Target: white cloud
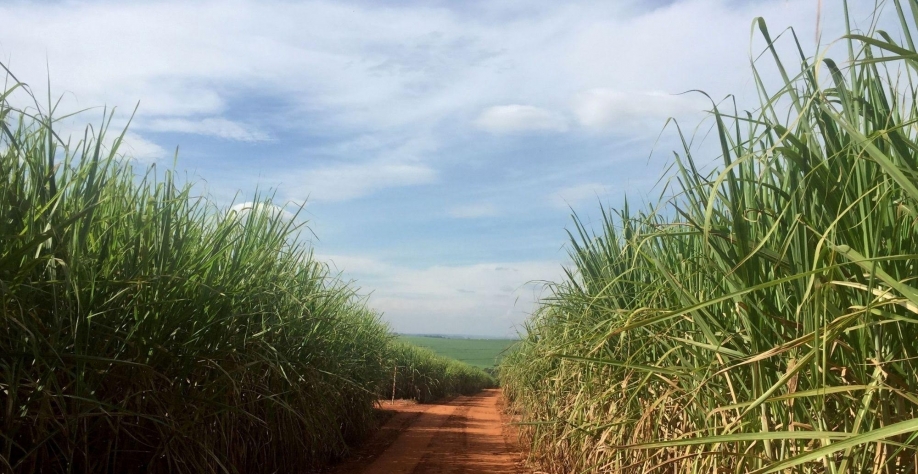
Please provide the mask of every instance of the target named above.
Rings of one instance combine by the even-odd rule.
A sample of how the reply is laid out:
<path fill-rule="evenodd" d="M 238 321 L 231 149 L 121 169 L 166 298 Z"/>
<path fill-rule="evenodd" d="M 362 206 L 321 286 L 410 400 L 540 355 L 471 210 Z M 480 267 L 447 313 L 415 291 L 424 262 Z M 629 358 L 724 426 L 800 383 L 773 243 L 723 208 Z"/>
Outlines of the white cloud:
<path fill-rule="evenodd" d="M 510 104 L 512 105 L 493 106 L 486 109 L 473 121 L 477 127 L 488 132 L 499 134 L 532 131 L 541 131 L 562 132 L 567 130 L 567 124 L 565 119 L 559 115 L 544 109 L 527 105 Z"/>
<path fill-rule="evenodd" d="M 325 201 L 344 201 L 362 197 L 383 189 L 433 183 L 438 176 L 431 167 L 423 164 L 407 162 L 392 162 L 378 160 L 370 162 L 336 165 L 288 172 L 275 178 L 280 182 L 279 186 L 292 200 Z"/>
<path fill-rule="evenodd" d="M 243 218 L 248 216 L 250 212 L 256 211 L 261 212 L 265 212 L 269 214 L 273 217 L 279 217 L 283 220 L 288 221 L 294 219 L 295 215 L 281 207 L 276 205 L 250 201 L 246 202 L 238 203 L 230 207 L 229 212 L 236 213 L 239 217 Z"/>
<path fill-rule="evenodd" d="M 490 203 L 474 203 L 472 204 L 468 204 L 456 206 L 449 209 L 448 213 L 451 217 L 458 218 L 472 218 L 491 217 L 499 215 L 499 211 L 496 206 Z"/>
<path fill-rule="evenodd" d="M 493 104 L 540 104 L 545 110 L 528 105 L 506 105 L 486 110 L 479 119 L 488 130 L 563 130 L 565 123 L 559 113 L 573 96 L 595 90 L 680 92 L 699 87 L 718 97 L 748 87 L 749 23 L 754 16 L 764 15 L 774 33 L 793 23 L 804 42 L 813 37 L 815 11 L 810 3 L 781 0 L 736 3 L 725 0 L 684 0 L 650 9 L 641 2 L 558 2 L 527 9 L 516 2 L 490 2 L 486 5 L 445 8 L 316 1 L 295 4 L 283 1 L 208 1 L 4 3 L 0 8 L 5 27 L 0 34 L 0 58 L 8 59 L 14 71 L 40 91 L 49 71 L 55 91 L 70 91 L 80 106 L 115 105 L 131 108 L 139 100 L 142 117 L 218 116 L 236 100 L 264 94 L 281 99 L 296 123 L 309 123 L 319 111 L 323 124 L 386 129 L 428 127 L 444 119 L 471 116 Z M 840 34 L 841 8 L 826 4 L 822 26 L 827 35 Z M 852 18 L 864 19 L 872 1 L 852 6 Z"/>
<path fill-rule="evenodd" d="M 269 140 L 269 135 L 251 126 L 245 125 L 220 117 L 209 117 L 201 119 L 173 118 L 163 118 L 142 122 L 138 125 L 139 129 L 161 132 L 175 132 L 205 135 L 236 141 L 253 142 Z"/>
<path fill-rule="evenodd" d="M 130 131 L 125 133 L 124 138 L 118 151 L 128 157 L 142 164 L 149 164 L 168 157 L 169 153 L 161 146 L 147 139 L 136 133 Z M 116 133 L 109 133 L 106 137 L 110 140 L 116 138 Z"/>
<path fill-rule="evenodd" d="M 390 267 L 390 266 L 378 260 L 372 258 L 350 255 L 322 255 L 317 257 L 318 260 L 327 263 L 332 271 L 339 272 L 347 272 L 353 275 L 383 275 Z"/>
<path fill-rule="evenodd" d="M 384 319 L 391 323 L 395 331 L 504 336 L 512 334 L 534 309 L 537 301 L 546 296 L 543 281 L 559 281 L 564 275 L 559 262 L 526 261 L 520 262 L 498 262 L 451 266 L 432 266 L 424 268 L 413 268 L 387 263 L 363 256 L 319 255 L 317 260 L 329 262 L 332 268 L 343 272 L 346 277 L 356 278 L 359 286 L 372 291 L 369 305 L 385 313 Z"/>
<path fill-rule="evenodd" d="M 101 108 L 72 116 L 58 119 L 54 121 L 53 128 L 55 134 L 63 143 L 70 147 L 70 153 L 76 153 L 80 151 L 76 144 L 88 140 L 93 144 L 88 148 L 92 152 L 101 133 L 101 150 L 103 155 L 109 153 L 117 140 L 122 137 L 117 154 L 142 165 L 148 165 L 171 156 L 170 152 L 163 147 L 138 133 L 131 131 L 125 131 L 126 120 L 122 117 L 113 117 L 107 113 L 104 118 L 101 113 Z M 23 94 L 12 94 L 14 99 L 24 102 Z M 34 106 L 29 108 L 29 113 L 34 113 Z M 97 116 L 94 112 L 99 112 Z"/>
<path fill-rule="evenodd" d="M 682 119 L 689 123 L 694 123 L 701 118 L 701 113 L 705 108 L 710 109 L 710 102 L 702 99 L 699 93 L 676 95 L 656 91 L 652 92 L 630 92 L 601 88 L 596 88 L 579 93 L 574 100 L 573 111 L 581 125 L 593 129 L 626 133 L 635 133 L 652 126 L 659 129 L 668 118 Z"/>
<path fill-rule="evenodd" d="M 586 183 L 563 188 L 556 191 L 549 196 L 549 202 L 554 208 L 565 209 L 590 200 L 595 202 L 607 196 L 609 192 L 608 188 L 604 185 L 597 183 Z"/>
<path fill-rule="evenodd" d="M 316 155 L 345 154 L 347 161 L 326 165 L 303 167 L 297 162 L 291 163 L 289 168 L 268 175 L 269 181 L 277 183 L 278 189 L 291 201 L 345 201 L 363 197 L 384 189 L 429 184 L 438 181 L 438 173 L 429 163 L 429 156 L 436 153 L 439 144 L 424 136 L 400 141 L 370 137 L 364 137 L 342 145 L 337 149 L 308 149 L 303 152 L 303 161 L 313 159 Z"/>
<path fill-rule="evenodd" d="M 661 2 L 620 1 L 518 2 L 360 2 L 263 0 L 122 2 L 82 0 L 57 2 L 0 2 L 0 59 L 42 96 L 49 75 L 53 93 L 65 95 L 60 112 L 107 104 L 120 106 L 120 118 L 141 101 L 135 123 L 167 130 L 206 134 L 239 141 L 291 136 L 293 145 L 309 148 L 266 170 L 255 160 L 214 169 L 197 169 L 213 188 L 251 187 L 256 176 L 281 186 L 277 195 L 296 200 L 341 201 L 367 196 L 380 190 L 444 181 L 444 185 L 468 186 L 470 171 L 508 179 L 492 189 L 481 189 L 480 196 L 508 196 L 505 202 L 538 201 L 540 196 L 564 184 L 604 180 L 607 169 L 596 164 L 610 155 L 565 156 L 565 172 L 549 177 L 544 160 L 524 166 L 496 159 L 514 151 L 467 142 L 477 128 L 494 134 L 536 132 L 555 138 L 577 126 L 599 133 L 638 135 L 627 147 L 566 133 L 563 138 L 593 150 L 607 145 L 624 171 L 650 150 L 654 133 L 669 115 L 692 114 L 708 105 L 700 96 L 670 96 L 697 87 L 719 100 L 735 92 L 741 109 L 757 102 L 748 64 L 763 48 L 757 32 L 750 47 L 750 20 L 764 15 L 774 36 L 792 24 L 806 51 L 814 51 L 815 2 L 704 0 Z M 375 262 L 361 264 L 367 274 L 355 274 L 366 289 L 376 289 L 374 302 L 389 312 L 396 329 L 435 332 L 441 315 L 453 332 L 478 332 L 525 314 L 530 303 L 513 304 L 514 290 L 539 275 L 558 276 L 558 264 L 534 262 L 502 265 L 519 271 L 499 270 L 495 263 L 459 267 L 427 266 L 418 270 Z M 608 194 L 602 184 L 588 183 L 560 189 L 544 199 L 561 209 Z M 170 152 L 141 134 L 131 133 L 123 150 L 144 161 L 172 156 Z M 840 2 L 824 2 L 822 25 L 828 41 L 843 33 Z M 413 250 L 391 235 L 373 234 L 388 254 L 410 255 Z M 763 79 L 774 90 L 782 85 L 767 55 L 759 65 Z M 494 210 L 473 203 L 450 210 L 457 216 L 484 215 Z M 874 2 L 850 2 L 851 18 L 863 23 Z M 481 154 L 457 166 L 458 149 Z M 793 42 L 787 33 L 778 44 L 783 52 Z M 611 175 L 609 185 L 621 187 L 623 178 Z M 456 249 L 457 259 L 469 259 L 464 249 Z M 354 215 L 369 211 L 356 205 Z"/>

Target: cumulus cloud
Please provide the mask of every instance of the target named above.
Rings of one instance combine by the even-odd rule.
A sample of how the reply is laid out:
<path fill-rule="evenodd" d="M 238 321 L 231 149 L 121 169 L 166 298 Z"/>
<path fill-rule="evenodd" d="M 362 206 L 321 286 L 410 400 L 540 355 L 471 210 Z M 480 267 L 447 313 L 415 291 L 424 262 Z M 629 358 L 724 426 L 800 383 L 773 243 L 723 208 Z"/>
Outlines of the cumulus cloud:
<path fill-rule="evenodd" d="M 566 120 L 560 115 L 538 107 L 526 105 L 510 104 L 512 105 L 493 106 L 486 109 L 475 119 L 474 123 L 480 129 L 497 134 L 503 134 L 519 132 L 538 131 L 561 132 L 567 130 Z"/>
<path fill-rule="evenodd" d="M 659 128 L 667 118 L 680 118 L 692 123 L 698 119 L 705 106 L 710 110 L 710 102 L 701 99 L 698 93 L 679 95 L 670 94 L 657 91 L 647 92 L 629 92 L 604 88 L 595 88 L 580 93 L 576 96 L 573 106 L 574 113 L 581 125 L 596 130 L 632 133 L 648 126 Z"/>
<path fill-rule="evenodd" d="M 312 202 L 329 201 L 344 201 L 359 198 L 383 189 L 433 183 L 437 177 L 435 170 L 425 164 L 405 162 L 391 162 L 380 160 L 363 163 L 349 163 L 288 172 L 275 178 L 279 180 L 279 185 L 294 201 L 307 199 Z"/>
<path fill-rule="evenodd" d="M 437 171 L 430 163 L 429 156 L 435 154 L 439 148 L 438 143 L 430 138 L 421 136 L 402 141 L 377 137 L 366 136 L 329 148 L 313 148 L 304 150 L 299 161 L 292 163 L 289 168 L 268 175 L 269 180 L 276 183 L 289 200 L 317 202 L 324 201 L 346 201 L 363 197 L 384 189 L 431 184 L 439 179 Z M 317 166 L 304 166 L 299 163 L 311 161 L 316 157 L 339 154 L 347 156 L 347 160 Z"/>
<path fill-rule="evenodd" d="M 685 0 L 649 7 L 642 2 L 549 2 L 541 8 L 522 8 L 518 2 L 428 7 L 321 1 L 297 4 L 277 0 L 224 2 L 208 0 L 200 2 L 14 2 L 0 5 L 0 17 L 7 20 L 0 35 L 0 57 L 10 58 L 15 70 L 38 90 L 49 71 L 54 89 L 70 91 L 81 107 L 105 104 L 131 107 L 139 100 L 142 115 L 152 117 L 218 116 L 242 97 L 268 95 L 296 112 L 291 118 L 305 124 L 319 110 L 323 122 L 340 126 L 393 128 L 426 126 L 441 120 L 481 114 L 473 124 L 498 133 L 519 130 L 556 131 L 565 129 L 563 105 L 574 96 L 604 89 L 641 94 L 657 91 L 676 93 L 702 87 L 718 98 L 748 84 L 749 22 L 755 15 L 765 16 L 774 32 L 794 23 L 801 38 L 813 38 L 815 10 L 806 2 L 767 1 Z M 828 35 L 840 32 L 841 8 L 826 4 L 822 26 Z M 851 6 L 853 19 L 866 19 L 872 2 Z M 522 104 L 537 103 L 559 112 Z M 79 13 L 82 22 L 71 21 Z"/>
<path fill-rule="evenodd" d="M 251 126 L 244 125 L 221 117 L 209 117 L 201 119 L 171 118 L 155 119 L 139 124 L 140 129 L 159 132 L 175 132 L 206 135 L 235 141 L 252 142 L 264 141 L 269 139 L 269 135 Z"/>
<path fill-rule="evenodd" d="M 371 306 L 384 312 L 384 317 L 396 331 L 407 332 L 510 336 L 534 309 L 537 301 L 546 295 L 543 282 L 560 280 L 563 276 L 563 268 L 558 262 L 542 261 L 499 262 L 449 266 L 440 265 L 421 268 L 413 268 L 389 263 L 363 256 L 331 255 L 318 255 L 317 260 L 329 262 L 332 267 L 357 280 L 363 288 L 374 288 L 370 300 Z"/>
<path fill-rule="evenodd" d="M 155 162 L 169 156 L 169 153 L 161 146 L 149 140 L 134 132 L 126 132 L 122 143 L 118 151 L 135 161 L 146 164 Z M 109 134 L 107 138 L 113 139 L 115 134 Z"/>
<path fill-rule="evenodd" d="M 246 202 L 238 203 L 230 207 L 229 212 L 233 213 L 242 218 L 246 217 L 253 212 L 264 212 L 269 214 L 273 217 L 278 217 L 283 220 L 291 221 L 295 217 L 294 213 L 290 212 L 279 206 L 271 204 L 252 202 Z"/>
<path fill-rule="evenodd" d="M 213 156 L 191 158 L 213 188 L 251 188 L 257 179 L 279 186 L 278 194 L 292 200 L 347 201 L 397 187 L 442 184 L 441 195 L 468 188 L 473 177 L 488 176 L 475 185 L 476 196 L 507 196 L 506 202 L 529 203 L 543 213 L 545 201 L 560 209 L 608 194 L 600 181 L 619 188 L 644 164 L 656 132 L 667 117 L 690 115 L 710 105 L 697 95 L 671 96 L 698 87 L 718 100 L 734 92 L 741 109 L 758 103 L 748 64 L 765 46 L 756 32 L 749 42 L 751 18 L 763 15 L 775 36 L 792 24 L 806 51 L 814 51 L 815 8 L 813 2 L 701 0 L 594 2 L 518 2 L 364 2 L 260 0 L 122 2 L 85 0 L 60 2 L 0 2 L 0 58 L 36 91 L 45 91 L 45 79 L 50 76 L 52 92 L 65 94 L 60 113 L 100 105 L 116 105 L 128 113 L 138 101 L 137 133 L 129 135 L 124 150 L 144 161 L 172 155 L 143 132 L 160 130 L 255 142 L 280 136 L 265 160 L 236 161 L 222 168 Z M 398 330 L 430 330 L 442 313 L 455 330 L 487 326 L 511 308 L 512 290 L 540 274 L 554 275 L 558 264 L 500 264 L 519 272 L 488 267 L 425 267 L 417 270 L 377 263 L 392 277 L 370 274 L 360 282 L 366 289 L 378 288 L 378 305 L 389 312 Z M 536 220 L 529 235 L 555 235 L 544 218 L 528 208 L 506 213 L 508 227 Z M 822 25 L 827 41 L 844 33 L 841 3 L 824 3 Z M 387 254 L 409 256 L 415 251 L 397 237 L 372 233 Z M 447 210 L 457 217 L 485 216 L 495 210 L 473 202 Z M 515 134 L 539 135 L 539 150 L 504 147 Z M 766 55 L 759 66 L 763 81 L 774 90 L 783 85 Z M 849 2 L 852 19 L 866 25 L 873 2 Z M 545 157 L 573 145 L 561 171 Z M 531 246 L 546 256 L 558 243 L 541 241 Z M 777 46 L 795 57 L 789 34 Z M 494 135 L 494 139 L 468 143 L 480 130 Z M 457 260 L 472 261 L 464 249 L 456 249 Z M 353 215 L 372 212 L 353 203 Z M 476 240 L 476 246 L 509 244 Z M 417 201 L 433 197 L 419 189 Z M 629 182 L 629 192 L 644 185 Z M 623 133 L 634 139 L 624 145 Z"/>
<path fill-rule="evenodd" d="M 151 164 L 171 156 L 170 152 L 159 144 L 136 132 L 124 129 L 127 122 L 125 118 L 108 115 L 93 115 L 89 111 L 60 119 L 54 121 L 53 128 L 55 135 L 61 139 L 63 144 L 69 144 L 71 153 L 78 152 L 75 145 L 85 140 L 90 140 L 94 144 L 89 150 L 93 150 L 101 135 L 101 150 L 103 154 L 109 153 L 119 138 L 122 138 L 116 153 L 134 162 L 144 165 Z M 25 102 L 29 98 L 23 99 L 24 94 L 14 94 L 10 97 Z"/>

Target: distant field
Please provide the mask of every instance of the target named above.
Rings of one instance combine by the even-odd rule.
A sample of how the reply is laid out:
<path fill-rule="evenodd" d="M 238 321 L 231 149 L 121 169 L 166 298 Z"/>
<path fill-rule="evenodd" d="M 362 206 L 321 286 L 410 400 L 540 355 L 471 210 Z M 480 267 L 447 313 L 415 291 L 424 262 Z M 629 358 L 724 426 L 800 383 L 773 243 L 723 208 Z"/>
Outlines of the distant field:
<path fill-rule="evenodd" d="M 506 339 L 472 339 L 407 335 L 400 335 L 399 339 L 421 347 L 426 347 L 442 355 L 456 359 L 477 367 L 488 368 L 496 366 L 499 360 L 503 356 L 502 352 L 517 341 L 516 340 Z"/>

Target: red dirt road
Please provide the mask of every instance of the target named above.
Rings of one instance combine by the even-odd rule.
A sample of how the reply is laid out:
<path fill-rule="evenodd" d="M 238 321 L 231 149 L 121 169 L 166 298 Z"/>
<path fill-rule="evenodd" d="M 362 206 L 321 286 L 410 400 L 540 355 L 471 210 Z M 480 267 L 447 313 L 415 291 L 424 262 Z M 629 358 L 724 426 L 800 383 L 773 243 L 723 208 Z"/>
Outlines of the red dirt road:
<path fill-rule="evenodd" d="M 500 390 L 487 390 L 476 395 L 457 397 L 447 402 L 422 405 L 402 403 L 384 403 L 383 408 L 397 412 L 369 443 L 349 461 L 334 470 L 334 474 L 422 474 L 445 473 L 525 473 L 516 442 L 499 411 Z"/>

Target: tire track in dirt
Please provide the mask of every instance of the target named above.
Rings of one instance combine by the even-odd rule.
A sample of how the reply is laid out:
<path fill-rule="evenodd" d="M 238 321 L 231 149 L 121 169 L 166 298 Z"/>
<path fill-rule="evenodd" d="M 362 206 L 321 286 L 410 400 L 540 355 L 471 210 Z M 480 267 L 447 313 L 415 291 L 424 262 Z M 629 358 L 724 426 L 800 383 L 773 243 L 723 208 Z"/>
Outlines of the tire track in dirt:
<path fill-rule="evenodd" d="M 507 442 L 504 430 L 505 426 L 499 410 L 500 390 L 487 390 L 472 396 L 461 396 L 444 403 L 425 405 L 388 405 L 384 407 L 397 412 L 381 430 L 381 437 L 388 446 L 377 445 L 372 454 L 351 461 L 334 470 L 334 474 L 400 474 L 521 473 L 528 472 L 522 467 L 520 451 Z"/>
<path fill-rule="evenodd" d="M 391 446 L 387 449 L 370 465 L 361 471 L 362 474 L 383 474 L 412 473 L 423 457 L 432 439 L 439 431 L 456 409 L 455 405 L 448 404 L 444 405 L 433 405 L 425 411 L 401 433 Z"/>

